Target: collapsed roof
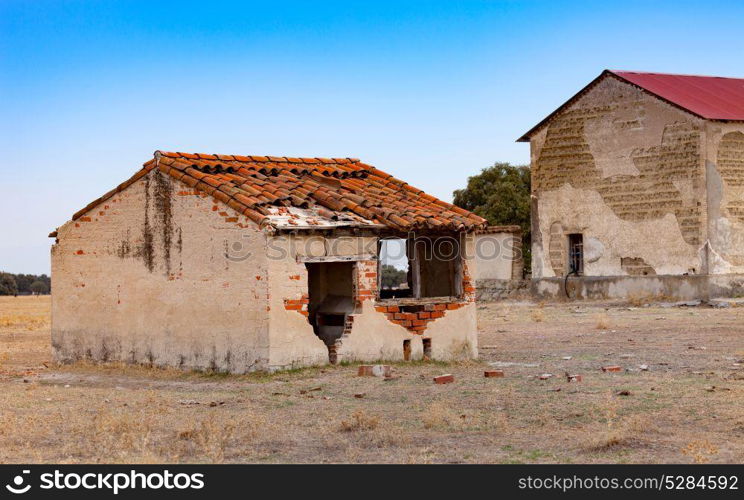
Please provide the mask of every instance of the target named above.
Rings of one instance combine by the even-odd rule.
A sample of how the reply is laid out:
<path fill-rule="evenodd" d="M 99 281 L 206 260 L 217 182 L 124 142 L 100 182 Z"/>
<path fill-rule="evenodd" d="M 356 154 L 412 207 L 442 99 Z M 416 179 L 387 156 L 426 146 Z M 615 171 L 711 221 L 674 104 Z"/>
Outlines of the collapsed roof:
<path fill-rule="evenodd" d="M 304 158 L 202 154 L 156 151 L 153 159 L 147 162 L 133 177 L 73 215 L 73 221 L 156 168 L 171 177 L 199 191 L 216 198 L 260 225 L 281 228 L 381 227 L 403 232 L 419 229 L 438 231 L 470 231 L 485 228 L 487 223 L 484 219 L 468 211 L 440 200 L 374 167 L 352 158 Z"/>

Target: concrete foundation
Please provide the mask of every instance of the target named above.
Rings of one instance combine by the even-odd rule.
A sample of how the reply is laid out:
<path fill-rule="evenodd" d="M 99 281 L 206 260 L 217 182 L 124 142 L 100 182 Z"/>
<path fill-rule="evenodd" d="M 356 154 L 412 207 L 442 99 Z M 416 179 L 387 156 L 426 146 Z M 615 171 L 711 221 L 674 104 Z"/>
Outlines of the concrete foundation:
<path fill-rule="evenodd" d="M 531 296 L 536 300 L 636 300 L 647 301 L 651 300 L 672 301 L 697 300 L 705 301 L 718 298 L 744 297 L 744 273 L 735 275 L 705 275 L 685 276 L 667 275 L 645 276 L 609 276 L 569 277 L 568 282 L 563 278 L 545 278 L 532 280 L 530 288 Z"/>

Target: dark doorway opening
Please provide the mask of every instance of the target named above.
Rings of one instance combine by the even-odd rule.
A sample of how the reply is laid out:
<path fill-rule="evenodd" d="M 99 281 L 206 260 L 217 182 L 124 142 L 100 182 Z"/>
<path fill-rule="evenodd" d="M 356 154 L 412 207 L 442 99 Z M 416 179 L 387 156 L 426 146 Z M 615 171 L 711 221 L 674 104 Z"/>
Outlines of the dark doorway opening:
<path fill-rule="evenodd" d="M 568 234 L 569 252 L 569 272 L 580 275 L 584 273 L 583 234 L 577 233 L 577 234 Z"/>
<path fill-rule="evenodd" d="M 423 347 L 423 359 L 426 360 L 430 360 L 431 358 L 431 339 L 429 338 L 424 338 L 422 339 Z"/>
<path fill-rule="evenodd" d="M 403 341 L 403 348 L 404 360 L 406 361 L 410 361 L 411 359 L 411 339 L 407 339 Z"/>
<path fill-rule="evenodd" d="M 348 324 L 348 316 L 354 311 L 353 292 L 353 284 L 354 262 L 323 262 L 321 263 L 307 263 L 309 296 L 308 318 L 313 327 L 315 334 L 327 345 L 329 352 L 329 361 L 335 364 L 337 348 Z"/>

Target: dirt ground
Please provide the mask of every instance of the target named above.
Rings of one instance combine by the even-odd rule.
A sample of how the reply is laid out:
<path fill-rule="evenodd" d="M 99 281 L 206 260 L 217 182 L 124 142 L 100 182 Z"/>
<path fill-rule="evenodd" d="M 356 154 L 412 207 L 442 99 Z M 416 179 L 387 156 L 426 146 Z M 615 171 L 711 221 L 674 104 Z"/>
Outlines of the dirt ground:
<path fill-rule="evenodd" d="M 744 308 L 674 307 L 632 307 L 591 303 L 543 305 L 500 303 L 479 306 L 480 361 L 465 363 L 395 363 L 393 380 L 356 376 L 356 365 L 306 369 L 269 375 L 192 374 L 142 367 L 80 365 L 59 367 L 50 364 L 49 297 L 0 297 L 0 462 L 256 462 L 547 463 L 744 462 Z M 505 378 L 482 377 L 492 362 L 505 371 Z M 433 385 L 432 376 L 452 372 L 454 384 Z M 602 373 L 601 366 L 621 365 L 620 373 Z M 582 375 L 583 381 L 567 383 L 565 373 Z M 541 381 L 537 376 L 546 372 L 555 376 Z"/>

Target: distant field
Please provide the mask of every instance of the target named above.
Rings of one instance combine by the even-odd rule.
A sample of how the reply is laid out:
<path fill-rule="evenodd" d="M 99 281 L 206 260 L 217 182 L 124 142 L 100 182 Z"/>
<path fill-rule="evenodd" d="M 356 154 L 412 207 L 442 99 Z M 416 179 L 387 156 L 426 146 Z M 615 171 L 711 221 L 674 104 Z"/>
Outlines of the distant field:
<path fill-rule="evenodd" d="M 193 374 L 139 367 L 81 365 L 58 367 L 50 365 L 49 297 L 0 297 L 0 462 L 372 462 L 433 463 L 469 462 L 528 463 L 744 462 L 744 309 L 604 307 L 598 304 L 545 305 L 495 304 L 479 306 L 481 361 L 460 364 L 394 363 L 395 380 L 356 377 L 356 366 L 323 367 L 270 375 L 227 376 L 216 374 Z M 489 362 L 502 362 L 507 377 L 486 379 L 482 375 Z M 454 373 L 454 384 L 433 385 L 433 375 Z M 601 373 L 602 365 L 619 365 L 632 371 Z M 566 383 L 565 372 L 584 376 L 581 383 Z M 543 382 L 535 377 L 544 372 L 556 375 Z"/>

